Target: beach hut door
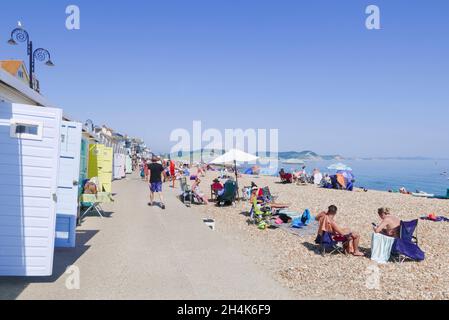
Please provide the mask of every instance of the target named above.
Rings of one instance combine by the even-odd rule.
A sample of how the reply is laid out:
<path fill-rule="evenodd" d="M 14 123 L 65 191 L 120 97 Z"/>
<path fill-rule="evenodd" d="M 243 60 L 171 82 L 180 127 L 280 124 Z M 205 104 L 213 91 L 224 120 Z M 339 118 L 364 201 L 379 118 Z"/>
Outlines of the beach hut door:
<path fill-rule="evenodd" d="M 0 250 L 0 276 L 52 276 L 54 248 L 57 193 L 57 184 L 60 150 L 60 136 L 62 113 L 61 109 L 39 107 L 21 104 L 13 104 L 0 101 Z"/>
<path fill-rule="evenodd" d="M 75 247 L 76 235 L 76 228 L 78 213 L 79 180 L 80 176 L 82 126 L 80 123 L 64 121 L 61 126 L 61 130 L 60 141 L 61 145 L 60 166 L 58 181 L 58 196 L 55 247 Z"/>

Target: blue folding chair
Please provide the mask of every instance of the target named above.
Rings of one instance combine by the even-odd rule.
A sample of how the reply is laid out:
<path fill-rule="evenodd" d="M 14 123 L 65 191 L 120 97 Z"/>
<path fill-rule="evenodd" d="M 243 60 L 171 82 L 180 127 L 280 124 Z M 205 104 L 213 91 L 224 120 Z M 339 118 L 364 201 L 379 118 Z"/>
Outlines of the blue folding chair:
<path fill-rule="evenodd" d="M 416 261 L 423 261 L 425 258 L 425 253 L 419 248 L 418 243 L 418 234 L 417 230 L 419 220 L 408 221 L 410 222 L 401 221 L 400 228 L 400 238 L 395 240 L 392 251 L 393 260 L 395 260 L 401 264 L 407 260 Z"/>
<path fill-rule="evenodd" d="M 336 238 L 332 233 L 328 232 L 323 232 L 323 236 L 318 236 L 315 242 L 320 246 L 320 252 L 324 257 L 327 253 L 332 254 L 336 253 L 343 254 L 345 253 L 345 248 L 349 243 L 350 239 L 350 235 L 344 236 L 339 236 Z"/>

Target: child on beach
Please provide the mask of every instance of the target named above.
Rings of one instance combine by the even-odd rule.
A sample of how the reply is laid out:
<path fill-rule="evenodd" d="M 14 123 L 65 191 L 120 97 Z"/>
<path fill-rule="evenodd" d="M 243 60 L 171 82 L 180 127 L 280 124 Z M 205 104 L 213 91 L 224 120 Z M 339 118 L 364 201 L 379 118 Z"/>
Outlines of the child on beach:
<path fill-rule="evenodd" d="M 346 237 L 349 241 L 348 245 L 345 248 L 345 252 L 353 255 L 361 257 L 365 255 L 359 250 L 360 235 L 351 231 L 350 229 L 344 228 L 339 227 L 335 221 L 335 218 L 338 210 L 336 206 L 333 205 L 328 208 L 328 211 L 320 214 L 315 218 L 319 223 L 317 241 L 322 238 L 324 232 L 327 232 L 335 236 L 342 236 Z"/>

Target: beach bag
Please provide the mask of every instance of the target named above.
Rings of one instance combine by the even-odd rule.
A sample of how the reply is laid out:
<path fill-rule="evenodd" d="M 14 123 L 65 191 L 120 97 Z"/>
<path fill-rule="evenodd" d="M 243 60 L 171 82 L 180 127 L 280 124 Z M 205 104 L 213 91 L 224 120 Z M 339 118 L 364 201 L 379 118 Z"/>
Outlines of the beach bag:
<path fill-rule="evenodd" d="M 302 224 L 306 226 L 309 225 L 312 221 L 312 217 L 310 213 L 310 210 L 308 209 L 306 209 L 301 218 L 301 220 Z"/>
<path fill-rule="evenodd" d="M 142 169 L 140 173 L 141 178 L 144 178 L 145 176 L 144 170 Z"/>
<path fill-rule="evenodd" d="M 292 223 L 292 228 L 302 228 L 308 226 L 312 221 L 312 217 L 310 213 L 309 209 L 306 209 L 302 216 L 302 217 L 294 219 Z"/>

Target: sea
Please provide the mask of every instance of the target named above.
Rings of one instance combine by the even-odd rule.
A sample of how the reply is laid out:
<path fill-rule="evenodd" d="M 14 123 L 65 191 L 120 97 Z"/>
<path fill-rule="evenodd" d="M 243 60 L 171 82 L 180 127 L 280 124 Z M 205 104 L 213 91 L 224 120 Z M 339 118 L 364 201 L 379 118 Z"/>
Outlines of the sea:
<path fill-rule="evenodd" d="M 382 191 L 397 190 L 402 187 L 412 192 L 421 191 L 432 194 L 439 195 L 446 195 L 449 188 L 449 160 L 351 160 L 342 162 L 351 167 L 356 178 L 356 187 Z M 324 173 L 333 172 L 326 168 L 339 161 L 306 161 L 305 164 L 309 175 L 315 167 Z M 280 162 L 278 165 L 279 169 L 284 168 L 286 172 L 291 172 L 296 169 L 300 169 L 301 165 L 284 164 Z"/>

